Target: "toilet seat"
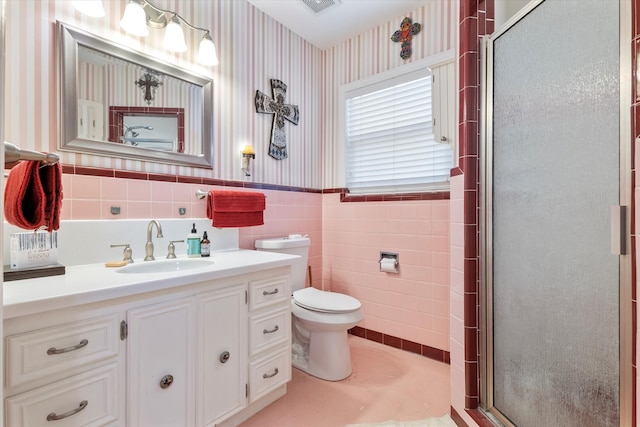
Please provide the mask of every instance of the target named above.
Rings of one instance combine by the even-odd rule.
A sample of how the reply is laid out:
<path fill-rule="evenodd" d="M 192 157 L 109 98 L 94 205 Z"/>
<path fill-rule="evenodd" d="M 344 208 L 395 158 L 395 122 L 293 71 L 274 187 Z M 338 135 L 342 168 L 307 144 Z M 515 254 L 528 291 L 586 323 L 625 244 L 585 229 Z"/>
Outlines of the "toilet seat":
<path fill-rule="evenodd" d="M 361 303 L 357 299 L 347 295 L 333 292 L 322 291 L 312 287 L 301 289 L 293 292 L 293 299 L 295 304 L 306 309 L 319 312 L 330 313 L 348 313 L 360 309 Z"/>

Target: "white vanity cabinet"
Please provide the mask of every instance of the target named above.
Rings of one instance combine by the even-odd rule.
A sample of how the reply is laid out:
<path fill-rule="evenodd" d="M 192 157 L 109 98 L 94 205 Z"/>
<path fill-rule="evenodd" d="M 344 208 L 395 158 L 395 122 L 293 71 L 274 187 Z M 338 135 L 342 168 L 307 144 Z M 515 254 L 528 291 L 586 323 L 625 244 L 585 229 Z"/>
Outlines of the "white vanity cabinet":
<path fill-rule="evenodd" d="M 194 425 L 195 413 L 194 397 L 195 387 L 195 314 L 194 297 L 168 301 L 132 309 L 127 311 L 127 380 L 128 387 L 127 412 L 127 426 L 143 426 L 166 427 Z"/>
<path fill-rule="evenodd" d="M 46 316 L 33 316 L 5 321 L 5 414 L 7 426 L 51 426 L 54 421 L 55 425 L 68 426 L 103 425 L 116 426 L 124 425 L 120 385 L 124 373 L 121 355 L 121 344 L 119 338 L 119 314 L 114 312 L 103 314 L 73 311 L 53 318 Z M 79 315 L 81 320 L 72 320 Z"/>
<path fill-rule="evenodd" d="M 289 275 L 279 275 L 249 282 L 249 353 L 250 357 L 249 368 L 249 380 L 250 384 L 249 395 L 249 401 L 253 403 L 278 387 L 287 383 L 291 378 L 291 324 L 290 303 L 291 295 Z"/>
<path fill-rule="evenodd" d="M 220 290 L 197 294 L 198 311 L 199 346 L 197 367 L 200 373 L 198 377 L 198 426 L 207 426 L 214 425 L 244 409 L 247 405 L 247 295 L 247 286 L 243 283 Z"/>
<path fill-rule="evenodd" d="M 289 266 L 281 266 L 204 281 L 202 275 L 192 282 L 156 289 L 153 282 L 146 282 L 144 291 L 74 306 L 4 319 L 5 345 L 5 425 L 13 427 L 28 426 L 75 426 L 190 427 L 235 426 L 282 396 L 291 377 L 290 350 L 291 336 Z"/>

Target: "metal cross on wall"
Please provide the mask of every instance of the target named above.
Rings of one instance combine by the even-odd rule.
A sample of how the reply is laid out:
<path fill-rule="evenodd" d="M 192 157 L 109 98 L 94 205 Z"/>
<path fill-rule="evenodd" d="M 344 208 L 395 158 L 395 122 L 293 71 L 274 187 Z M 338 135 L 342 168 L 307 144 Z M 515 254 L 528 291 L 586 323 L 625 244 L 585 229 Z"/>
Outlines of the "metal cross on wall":
<path fill-rule="evenodd" d="M 412 49 L 411 44 L 413 35 L 418 34 L 421 30 L 421 24 L 417 23 L 412 23 L 411 18 L 405 17 L 402 22 L 400 26 L 400 30 L 395 31 L 393 35 L 391 36 L 391 40 L 395 42 L 401 42 L 401 50 L 400 55 L 402 59 L 406 60 L 410 57 L 412 53 Z"/>
<path fill-rule="evenodd" d="M 144 94 L 144 100 L 150 105 L 155 96 L 155 90 L 162 84 L 156 76 L 151 74 L 147 72 L 139 79 L 134 83 L 141 88 Z"/>
<path fill-rule="evenodd" d="M 284 159 L 288 157 L 286 146 L 286 134 L 284 126 L 284 119 L 298 126 L 299 116 L 299 110 L 297 105 L 290 105 L 284 103 L 287 87 L 283 82 L 276 79 L 271 79 L 271 83 L 273 99 L 267 95 L 260 91 L 256 91 L 255 104 L 257 113 L 267 113 L 274 114 L 269 151 L 269 155 L 277 160 Z"/>

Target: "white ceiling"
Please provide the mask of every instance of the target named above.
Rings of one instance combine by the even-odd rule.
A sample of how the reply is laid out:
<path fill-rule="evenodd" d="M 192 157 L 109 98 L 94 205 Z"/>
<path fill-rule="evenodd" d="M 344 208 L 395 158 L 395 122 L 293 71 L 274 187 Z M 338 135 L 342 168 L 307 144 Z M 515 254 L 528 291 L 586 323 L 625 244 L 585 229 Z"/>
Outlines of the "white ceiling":
<path fill-rule="evenodd" d="M 323 49 L 330 48 L 341 42 L 386 22 L 403 16 L 427 3 L 430 0 L 341 0 L 334 5 L 318 13 L 313 12 L 302 0 L 247 0 L 253 5 L 317 47 Z"/>

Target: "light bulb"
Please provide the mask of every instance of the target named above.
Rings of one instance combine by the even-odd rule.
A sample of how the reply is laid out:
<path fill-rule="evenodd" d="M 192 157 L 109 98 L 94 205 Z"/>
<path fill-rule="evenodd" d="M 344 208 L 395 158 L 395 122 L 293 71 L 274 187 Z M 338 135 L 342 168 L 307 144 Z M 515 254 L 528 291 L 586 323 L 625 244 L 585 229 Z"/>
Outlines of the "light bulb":
<path fill-rule="evenodd" d="M 105 17 L 105 11 L 101 0 L 77 0 L 72 2 L 75 9 L 84 14 L 93 17 Z"/>
<path fill-rule="evenodd" d="M 204 35 L 200 43 L 197 57 L 197 61 L 203 65 L 214 66 L 218 65 L 218 61 L 216 49 L 210 34 L 207 31 Z"/>
<path fill-rule="evenodd" d="M 120 22 L 120 26 L 128 33 L 137 36 L 143 37 L 148 35 L 148 29 L 146 23 L 146 15 L 142 5 L 134 0 L 130 0 L 126 6 L 124 14 Z"/>
<path fill-rule="evenodd" d="M 175 14 L 173 16 L 167 25 L 165 31 L 164 41 L 163 43 L 166 48 L 172 51 L 177 52 L 183 52 L 187 50 L 187 47 L 185 41 L 184 32 Z"/>

